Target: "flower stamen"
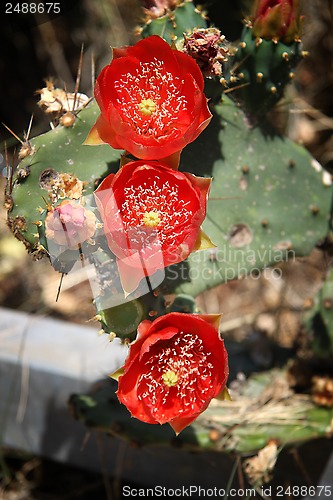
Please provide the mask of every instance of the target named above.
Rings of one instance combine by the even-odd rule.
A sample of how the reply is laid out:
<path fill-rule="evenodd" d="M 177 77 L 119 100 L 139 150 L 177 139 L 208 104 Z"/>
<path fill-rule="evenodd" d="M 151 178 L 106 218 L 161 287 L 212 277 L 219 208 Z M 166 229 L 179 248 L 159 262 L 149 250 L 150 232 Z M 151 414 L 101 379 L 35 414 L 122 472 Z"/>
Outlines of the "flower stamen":
<path fill-rule="evenodd" d="M 162 379 L 164 383 L 167 387 L 173 387 L 173 386 L 177 385 L 178 380 L 178 376 L 174 371 L 170 370 L 168 370 L 162 375 Z"/>
<path fill-rule="evenodd" d="M 147 116 L 151 116 L 155 111 L 156 110 L 156 106 L 155 102 L 151 99 L 150 98 L 148 99 L 142 99 L 138 106 L 141 113 Z"/>
<path fill-rule="evenodd" d="M 144 225 L 148 227 L 156 227 L 161 221 L 161 220 L 158 213 L 154 211 L 144 212 L 143 218 L 142 220 Z"/>

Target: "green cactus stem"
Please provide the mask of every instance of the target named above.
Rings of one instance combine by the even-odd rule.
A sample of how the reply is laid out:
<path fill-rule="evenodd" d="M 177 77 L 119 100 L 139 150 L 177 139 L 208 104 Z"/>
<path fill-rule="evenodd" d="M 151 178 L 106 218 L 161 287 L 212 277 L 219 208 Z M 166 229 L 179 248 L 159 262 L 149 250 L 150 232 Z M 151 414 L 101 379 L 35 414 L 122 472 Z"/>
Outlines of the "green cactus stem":
<path fill-rule="evenodd" d="M 259 117 L 265 115 L 282 97 L 286 86 L 294 77 L 294 69 L 302 57 L 302 45 L 299 39 L 289 44 L 284 43 L 276 40 L 266 40 L 254 37 L 250 26 L 245 26 L 239 46 L 234 58 L 230 60 L 229 73 L 226 71 L 225 81 L 226 85 L 235 88 L 235 94 L 247 110 L 252 117 Z"/>
<path fill-rule="evenodd" d="M 315 354 L 323 358 L 329 358 L 333 356 L 333 269 L 330 270 L 321 290 L 320 290 L 315 297 L 312 307 L 307 310 L 304 314 L 304 326 L 306 330 L 312 337 L 312 347 Z"/>
<path fill-rule="evenodd" d="M 158 35 L 165 39 L 169 43 L 175 42 L 178 40 L 183 40 L 183 33 L 188 34 L 195 28 L 207 28 L 207 23 L 204 13 L 198 9 L 193 5 L 192 0 L 185 0 L 184 2 L 179 4 L 174 10 L 167 12 L 164 16 L 153 19 L 152 18 L 148 18 L 142 27 L 137 28 L 137 32 L 143 39 L 154 34 Z"/>

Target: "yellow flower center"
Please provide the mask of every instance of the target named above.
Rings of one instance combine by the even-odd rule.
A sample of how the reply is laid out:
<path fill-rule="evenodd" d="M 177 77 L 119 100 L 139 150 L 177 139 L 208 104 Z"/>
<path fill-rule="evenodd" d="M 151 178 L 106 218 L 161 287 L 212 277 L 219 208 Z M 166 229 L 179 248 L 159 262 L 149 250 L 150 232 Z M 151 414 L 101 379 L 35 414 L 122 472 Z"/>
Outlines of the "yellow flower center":
<path fill-rule="evenodd" d="M 166 386 L 171 387 L 175 386 L 177 384 L 178 380 L 178 376 L 174 371 L 170 370 L 167 370 L 162 376 L 163 381 Z"/>
<path fill-rule="evenodd" d="M 145 226 L 152 227 L 156 227 L 161 221 L 161 220 L 158 213 L 154 211 L 148 211 L 150 212 L 146 212 L 143 216 L 143 222 Z"/>
<path fill-rule="evenodd" d="M 139 104 L 139 108 L 142 114 L 149 116 L 156 110 L 156 105 L 154 101 L 153 100 L 149 98 L 150 99 L 143 99 Z"/>

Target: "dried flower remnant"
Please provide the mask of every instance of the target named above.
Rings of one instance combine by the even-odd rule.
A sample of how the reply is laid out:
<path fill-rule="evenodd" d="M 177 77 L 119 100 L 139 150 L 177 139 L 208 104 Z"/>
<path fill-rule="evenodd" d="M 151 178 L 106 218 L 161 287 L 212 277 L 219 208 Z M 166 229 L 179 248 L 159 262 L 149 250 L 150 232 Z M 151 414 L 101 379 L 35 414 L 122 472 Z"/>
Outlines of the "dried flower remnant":
<path fill-rule="evenodd" d="M 55 88 L 52 81 L 46 81 L 46 86 L 36 92 L 40 95 L 40 99 L 37 104 L 48 114 L 53 114 L 59 116 L 66 113 L 75 111 L 86 105 L 89 99 L 85 94 L 79 93 L 69 93 L 60 88 Z"/>
<path fill-rule="evenodd" d="M 328 376 L 314 376 L 312 379 L 312 388 L 311 390 L 312 394 L 312 398 L 315 403 L 320 406 L 331 408 L 333 407 L 333 378 Z"/>
<path fill-rule="evenodd" d="M 52 169 L 45 169 L 40 175 L 39 182 L 40 188 L 47 190 L 50 199 L 52 203 L 56 203 L 60 199 L 69 198 L 77 200 L 82 196 L 83 191 L 85 183 L 79 179 L 74 175 L 67 173 L 60 173 Z"/>
<path fill-rule="evenodd" d="M 266 446 L 260 450 L 257 455 L 247 459 L 244 464 L 246 473 L 252 485 L 253 484 L 259 486 L 269 482 L 272 478 L 274 468 L 277 460 L 278 452 L 278 444 L 276 440 L 270 440 Z"/>
<path fill-rule="evenodd" d="M 225 38 L 217 28 L 209 28 L 207 29 L 194 29 L 191 35 L 184 35 L 184 46 L 183 51 L 194 59 L 199 66 L 205 77 L 222 76 L 222 63 L 227 61 L 229 53 Z"/>
<path fill-rule="evenodd" d="M 83 190 L 84 186 L 84 182 L 83 182 L 74 175 L 67 173 L 63 173 L 59 175 L 59 179 L 56 187 L 59 197 L 65 197 L 75 199 L 79 199 L 82 195 Z"/>

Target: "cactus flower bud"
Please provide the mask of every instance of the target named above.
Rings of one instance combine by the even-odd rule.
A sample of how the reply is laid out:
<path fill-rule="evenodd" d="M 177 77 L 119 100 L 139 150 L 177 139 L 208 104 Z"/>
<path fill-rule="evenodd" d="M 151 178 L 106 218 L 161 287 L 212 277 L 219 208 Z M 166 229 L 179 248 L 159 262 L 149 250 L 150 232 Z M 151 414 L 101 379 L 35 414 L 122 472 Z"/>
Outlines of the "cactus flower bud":
<path fill-rule="evenodd" d="M 47 239 L 51 240 L 61 246 L 65 246 L 71 249 L 77 248 L 77 246 L 90 238 L 95 234 L 96 226 L 96 218 L 92 211 L 86 209 L 78 203 L 65 200 L 49 212 L 45 220 L 46 234 Z"/>
<path fill-rule="evenodd" d="M 289 43 L 293 41 L 295 37 L 299 36 L 300 32 L 300 23 L 301 19 L 300 12 L 300 0 L 256 0 L 253 12 L 250 20 L 253 26 L 253 32 L 254 36 L 268 40 L 275 39 L 280 39 L 285 43 Z"/>

